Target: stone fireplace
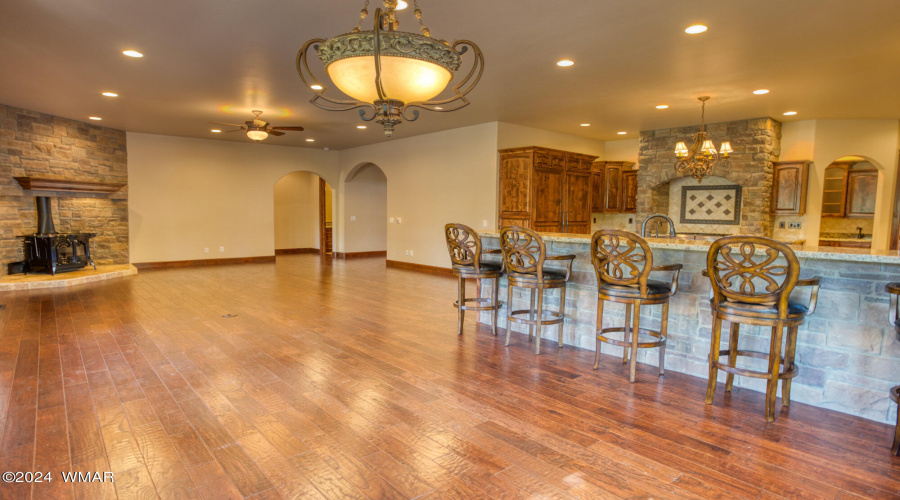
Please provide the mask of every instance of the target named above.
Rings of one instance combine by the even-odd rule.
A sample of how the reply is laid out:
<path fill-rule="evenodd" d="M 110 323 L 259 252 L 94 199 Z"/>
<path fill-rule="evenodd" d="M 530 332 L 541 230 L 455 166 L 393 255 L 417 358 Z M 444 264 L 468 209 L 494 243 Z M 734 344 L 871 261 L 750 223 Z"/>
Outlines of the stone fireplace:
<path fill-rule="evenodd" d="M 773 163 L 780 156 L 781 123 L 771 118 L 756 118 L 742 121 L 708 124 L 707 131 L 717 144 L 725 139 L 730 141 L 734 152 L 728 160 L 728 168 L 722 168 L 722 160 L 713 171 L 713 177 L 698 184 L 704 196 L 717 197 L 719 193 L 717 186 L 740 185 L 740 214 L 737 220 L 712 227 L 695 220 L 690 224 L 707 228 L 719 234 L 742 234 L 772 236 L 774 227 L 774 216 L 770 214 L 771 193 L 773 178 Z M 699 126 L 647 131 L 641 131 L 639 158 L 637 209 L 634 229 L 639 229 L 642 220 L 654 213 L 671 214 L 675 205 L 681 206 L 684 187 L 698 186 L 689 176 L 687 181 L 674 170 L 675 159 L 674 150 L 676 142 L 689 140 L 699 130 Z M 679 218 L 673 217 L 677 231 L 682 231 Z M 715 203 L 731 203 L 724 196 Z"/>

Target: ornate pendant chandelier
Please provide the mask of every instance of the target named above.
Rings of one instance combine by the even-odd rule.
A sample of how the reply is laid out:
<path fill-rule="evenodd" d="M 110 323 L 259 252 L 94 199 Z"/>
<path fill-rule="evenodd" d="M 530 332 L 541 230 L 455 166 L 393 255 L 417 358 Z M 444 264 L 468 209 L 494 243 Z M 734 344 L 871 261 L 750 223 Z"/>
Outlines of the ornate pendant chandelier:
<path fill-rule="evenodd" d="M 422 21 L 422 12 L 414 0 L 414 13 L 419 22 L 422 34 L 399 31 L 397 16 L 398 0 L 384 0 L 384 9 L 376 9 L 373 31 L 361 31 L 361 24 L 368 14 L 369 0 L 365 0 L 358 25 L 351 32 L 326 40 L 321 38 L 308 40 L 299 51 L 296 62 L 298 73 L 305 85 L 315 94 L 310 102 L 320 108 L 332 111 L 344 111 L 361 107 L 359 114 L 364 121 L 374 121 L 382 125 L 386 136 L 391 137 L 395 125 L 405 121 L 415 121 L 419 116 L 418 108 L 442 112 L 455 111 L 470 104 L 465 97 L 479 82 L 484 66 L 483 54 L 475 43 L 463 39 L 452 43 L 431 38 L 429 30 Z M 327 86 L 309 70 L 309 47 L 314 48 L 333 84 L 352 100 L 340 99 L 326 96 Z M 430 101 L 444 90 L 461 64 L 461 56 L 471 47 L 474 53 L 474 62 L 468 74 L 452 88 L 454 96 L 441 100 Z"/>
<path fill-rule="evenodd" d="M 733 152 L 729 141 L 723 141 L 720 150 L 717 154 L 716 148 L 705 129 L 705 102 L 711 98 L 708 96 L 702 96 L 697 98 L 702 102 L 700 131 L 693 135 L 694 143 L 689 151 L 684 141 L 677 142 L 675 150 L 675 154 L 678 158 L 675 164 L 676 171 L 681 175 L 689 174 L 700 183 L 704 178 L 710 174 L 714 166 L 718 163 L 720 158 L 725 159 Z"/>

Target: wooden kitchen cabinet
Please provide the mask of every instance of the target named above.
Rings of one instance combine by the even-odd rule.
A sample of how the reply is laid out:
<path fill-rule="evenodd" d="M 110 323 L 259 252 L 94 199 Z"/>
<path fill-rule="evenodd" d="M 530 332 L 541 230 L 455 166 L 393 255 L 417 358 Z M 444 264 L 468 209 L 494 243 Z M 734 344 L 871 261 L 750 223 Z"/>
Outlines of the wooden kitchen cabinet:
<path fill-rule="evenodd" d="M 805 215 L 806 206 L 809 165 L 813 162 L 805 160 L 800 161 L 794 161 L 774 162 L 773 185 L 771 208 L 771 213 L 775 215 Z"/>
<path fill-rule="evenodd" d="M 637 171 L 631 169 L 635 163 L 623 161 L 595 161 L 592 168 L 592 208 L 593 212 L 614 213 L 634 213 L 636 209 L 637 185 Z"/>
<path fill-rule="evenodd" d="M 590 234 L 591 199 L 592 185 L 591 167 L 596 156 L 538 147 L 523 147 L 500 150 L 499 173 L 499 192 L 500 208 L 498 216 L 499 226 L 517 225 L 533 229 L 539 232 L 566 232 L 582 234 Z"/>
<path fill-rule="evenodd" d="M 872 169 L 852 169 L 853 162 L 834 162 L 825 171 L 823 185 L 822 217 L 874 218 L 878 175 L 877 171 Z"/>

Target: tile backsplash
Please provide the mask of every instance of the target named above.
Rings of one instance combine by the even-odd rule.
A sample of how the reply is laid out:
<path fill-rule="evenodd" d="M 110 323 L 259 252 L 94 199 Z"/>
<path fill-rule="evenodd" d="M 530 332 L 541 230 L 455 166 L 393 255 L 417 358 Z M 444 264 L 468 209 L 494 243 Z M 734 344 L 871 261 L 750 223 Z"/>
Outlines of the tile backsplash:
<path fill-rule="evenodd" d="M 734 220 L 734 212 L 740 210 L 741 197 L 735 195 L 735 190 L 721 189 L 725 186 L 734 186 L 736 190 L 741 190 L 734 182 L 721 177 L 712 176 L 704 179 L 702 184 L 698 184 L 695 179 L 688 177 L 676 179 L 670 183 L 668 216 L 674 221 L 677 233 L 697 233 L 726 235 L 740 233 L 740 219 Z M 684 199 L 687 204 L 685 213 L 686 217 L 690 222 L 682 222 L 682 203 L 684 186 L 689 188 Z M 726 218 L 734 222 L 725 223 Z M 690 214 L 690 210 L 694 210 L 695 214 Z M 701 222 L 704 218 L 710 222 Z M 704 189 L 709 187 L 714 189 Z"/>

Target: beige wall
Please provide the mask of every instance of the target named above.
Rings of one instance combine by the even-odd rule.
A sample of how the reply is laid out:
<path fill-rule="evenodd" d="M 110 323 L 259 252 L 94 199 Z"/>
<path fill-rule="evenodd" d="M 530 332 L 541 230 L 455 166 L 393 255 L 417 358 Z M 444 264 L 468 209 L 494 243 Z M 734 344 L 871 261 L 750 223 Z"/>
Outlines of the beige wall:
<path fill-rule="evenodd" d="M 387 192 L 388 180 L 380 168 L 373 164 L 366 164 L 361 166 L 345 180 L 343 197 L 345 210 L 343 219 L 344 239 L 343 253 L 383 251 L 387 250 L 387 229 L 388 225 L 387 204 Z"/>
<path fill-rule="evenodd" d="M 281 178 L 274 186 L 274 225 L 275 249 L 319 248 L 319 183 L 320 179 L 317 175 L 307 172 L 293 172 Z"/>
<path fill-rule="evenodd" d="M 604 146 L 604 155 L 601 159 L 612 161 L 629 161 L 638 164 L 639 154 L 640 139 L 627 139 L 625 140 L 607 141 Z"/>
<path fill-rule="evenodd" d="M 803 217 L 804 231 L 808 241 L 812 241 L 819 234 L 822 196 L 822 180 L 825 168 L 839 158 L 846 156 L 862 156 L 872 161 L 879 169 L 879 178 L 876 202 L 876 213 L 873 223 L 873 249 L 888 249 L 889 243 L 891 218 L 898 167 L 898 151 L 900 144 L 900 120 L 816 120 L 786 124 L 782 131 L 782 151 L 781 160 L 813 160 L 808 189 L 807 214 Z"/>
<path fill-rule="evenodd" d="M 539 146 L 597 156 L 604 159 L 604 142 L 566 134 L 502 122 L 498 122 L 497 143 L 497 149 L 502 149 L 529 146 Z"/>
<path fill-rule="evenodd" d="M 129 164 L 129 205 L 131 261 L 138 263 L 273 255 L 275 246 L 273 188 L 280 178 L 293 171 L 311 171 L 336 184 L 338 153 L 311 149 L 143 134 L 128 132 L 127 136 Z"/>

